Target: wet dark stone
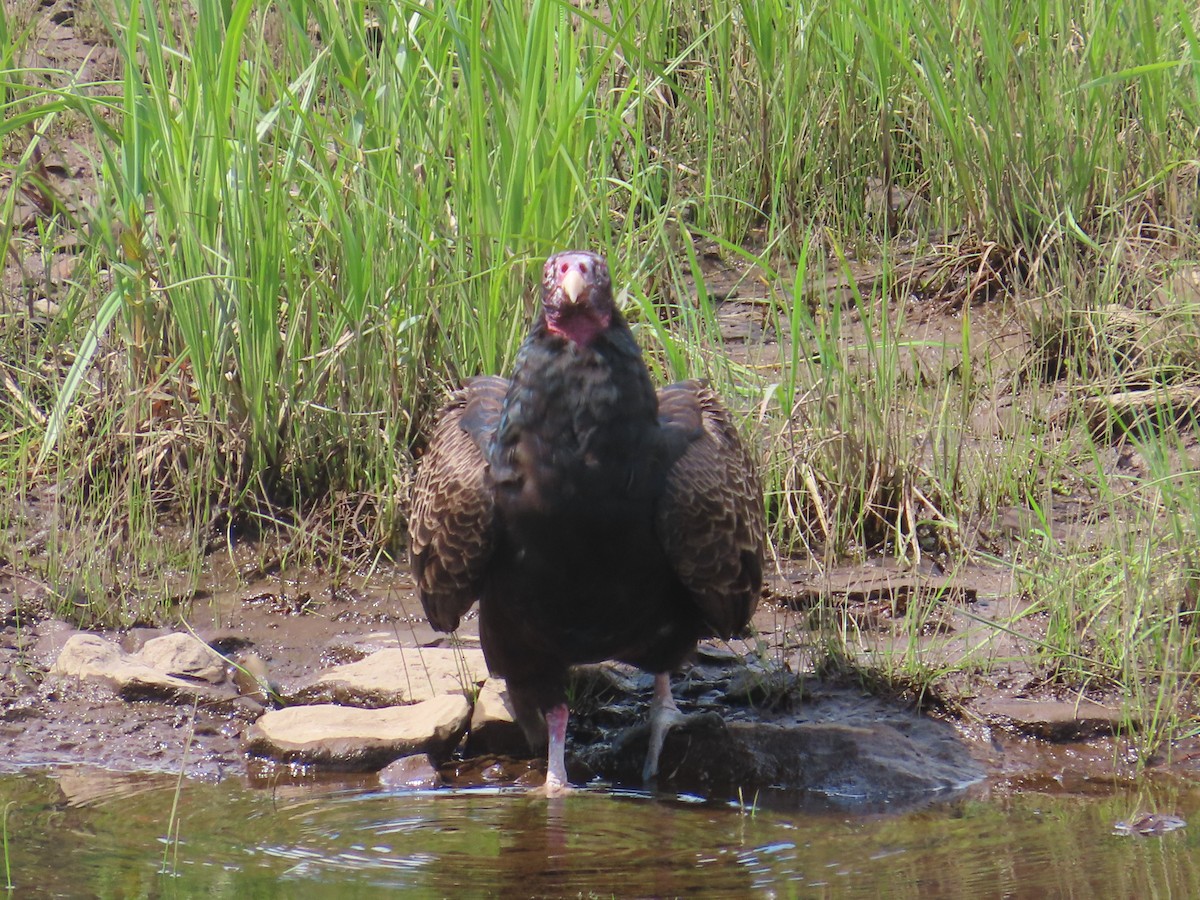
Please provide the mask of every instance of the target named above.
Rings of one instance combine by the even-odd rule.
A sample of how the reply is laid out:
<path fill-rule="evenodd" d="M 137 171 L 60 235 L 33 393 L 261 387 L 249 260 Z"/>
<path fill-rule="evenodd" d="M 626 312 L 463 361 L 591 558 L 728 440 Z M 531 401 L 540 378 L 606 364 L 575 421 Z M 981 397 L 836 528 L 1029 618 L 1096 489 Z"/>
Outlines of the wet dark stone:
<path fill-rule="evenodd" d="M 596 727 L 617 728 L 628 727 L 636 723 L 639 717 L 639 710 L 629 703 L 614 703 L 605 705 L 595 710 L 588 718 Z"/>
<path fill-rule="evenodd" d="M 962 788 L 982 777 L 984 772 L 964 751 L 948 754 L 949 744 L 939 748 L 922 747 L 890 725 L 879 723 L 866 727 L 831 723 L 786 725 L 742 722 L 725 723 L 716 714 L 702 714 L 670 732 L 662 754 L 660 783 L 681 790 L 709 795 L 744 796 L 770 787 L 787 791 L 812 791 L 849 802 L 866 802 Z M 636 739 L 634 760 L 639 768 L 644 742 Z M 627 779 L 637 778 L 638 769 L 622 773 Z"/>
<path fill-rule="evenodd" d="M 781 669 L 755 669 L 746 667 L 736 671 L 729 680 L 724 692 L 727 699 L 735 703 L 771 709 L 789 709 L 799 704 L 803 694 L 803 679 Z"/>
<path fill-rule="evenodd" d="M 444 782 L 429 754 L 416 754 L 396 760 L 379 771 L 378 776 L 381 786 L 388 789 L 431 789 L 443 786 Z"/>
<path fill-rule="evenodd" d="M 505 756 L 484 756 L 449 761 L 440 767 L 440 774 L 451 787 L 473 787 L 492 784 L 510 784 L 536 786 L 544 781 L 544 766 L 541 760 L 517 759 Z M 576 773 L 571 772 L 573 779 Z M 577 783 L 585 779 L 577 779 Z"/>
<path fill-rule="evenodd" d="M 209 634 L 202 634 L 202 637 L 212 649 L 223 656 L 230 657 L 237 653 L 248 649 L 254 646 L 254 641 L 245 635 L 231 632 L 216 632 Z"/>
<path fill-rule="evenodd" d="M 573 707 L 586 708 L 643 691 L 649 691 L 652 685 L 652 678 L 629 666 L 612 662 L 577 666 L 570 671 L 569 692 L 573 699 Z"/>
<path fill-rule="evenodd" d="M 818 794 L 840 805 L 875 805 L 961 789 L 984 777 L 983 767 L 973 759 L 950 725 L 848 691 L 828 690 L 790 715 L 727 706 L 721 711 L 693 712 L 668 734 L 661 757 L 657 788 L 731 799 L 752 797 L 762 791 Z M 577 764 L 591 774 L 618 784 L 639 786 L 649 731 L 644 721 L 615 736 L 609 743 L 595 741 L 581 723 L 577 733 L 584 739 L 572 742 Z"/>

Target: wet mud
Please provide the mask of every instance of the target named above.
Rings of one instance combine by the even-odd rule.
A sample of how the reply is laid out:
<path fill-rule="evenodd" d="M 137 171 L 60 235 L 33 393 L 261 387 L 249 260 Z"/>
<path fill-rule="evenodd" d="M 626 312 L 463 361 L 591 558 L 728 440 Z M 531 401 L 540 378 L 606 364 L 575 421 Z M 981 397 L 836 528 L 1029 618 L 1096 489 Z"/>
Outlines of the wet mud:
<path fill-rule="evenodd" d="M 985 790 L 1013 790 L 1019 785 L 1133 779 L 1139 770 L 1120 733 L 1122 712 L 1116 698 L 1069 696 L 1039 680 L 1024 661 L 1020 635 L 987 627 L 991 615 L 1010 616 L 1017 598 L 1005 573 L 987 568 L 960 572 L 952 579 L 879 564 L 775 578 L 755 617 L 753 639 L 702 645 L 694 660 L 674 677 L 674 692 L 689 722 L 673 731 L 664 751 L 661 789 L 728 798 L 751 789 L 782 802 L 906 803 L 956 791 L 984 779 Z M 0 572 L 0 745 L 0 772 L 84 765 L 117 772 L 180 773 L 212 782 L 235 776 L 259 784 L 341 777 L 354 784 L 376 776 L 333 776 L 318 767 L 291 767 L 246 757 L 246 731 L 275 701 L 247 689 L 236 702 L 186 703 L 124 698 L 108 686 L 47 674 L 76 627 L 42 614 L 38 586 Z M 169 628 L 136 628 L 105 634 L 131 653 L 162 634 L 190 631 L 233 660 L 253 659 L 283 702 L 304 697 L 319 673 L 389 647 L 474 646 L 478 640 L 473 612 L 454 638 L 436 633 L 425 622 L 403 566 L 334 581 L 322 573 L 206 589 L 183 620 Z M 892 649 L 909 604 L 933 604 L 939 626 L 920 638 L 918 651 L 948 661 L 965 646 L 991 665 L 957 676 L 955 696 L 890 694 L 838 673 L 815 674 L 820 635 L 810 618 L 813 590 L 833 598 L 860 630 L 866 656 Z M 568 758 L 573 782 L 639 787 L 651 678 L 629 668 L 584 668 L 574 683 Z M 430 787 L 537 786 L 545 764 L 517 746 L 498 754 L 465 742 L 446 761 L 438 761 Z M 942 763 L 948 763 L 939 786 L 905 787 L 905 765 L 929 771 Z M 1192 775 L 1197 764 L 1185 746 L 1160 767 Z M 875 766 L 865 745 L 892 748 L 886 770 Z M 901 736 L 919 749 L 896 750 Z M 987 640 L 995 642 L 984 656 L 979 647 Z M 907 752 L 920 754 L 910 761 L 896 761 Z"/>

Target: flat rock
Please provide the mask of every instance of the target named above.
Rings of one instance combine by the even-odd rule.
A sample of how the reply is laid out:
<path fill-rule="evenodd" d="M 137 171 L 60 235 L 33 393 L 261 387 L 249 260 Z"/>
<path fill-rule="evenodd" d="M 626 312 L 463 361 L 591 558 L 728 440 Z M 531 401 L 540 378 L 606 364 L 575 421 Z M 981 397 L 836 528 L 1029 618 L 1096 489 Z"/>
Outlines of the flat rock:
<path fill-rule="evenodd" d="M 438 697 L 412 705 L 367 709 L 329 705 L 295 706 L 266 713 L 248 730 L 244 748 L 252 755 L 272 758 L 282 762 L 313 765 L 336 771 L 375 771 L 401 757 L 424 752 L 436 760 L 445 758 L 456 745 L 468 727 L 472 706 L 461 693 Z"/>
<path fill-rule="evenodd" d="M 473 696 L 488 676 L 482 651 L 477 649 L 417 648 L 406 647 L 380 650 L 359 661 L 335 667 L 320 674 L 314 682 L 297 693 L 295 700 L 302 703 L 321 702 L 368 708 L 386 707 L 418 702 L 449 694 Z"/>
<path fill-rule="evenodd" d="M 195 679 L 213 684 L 219 684 L 225 681 L 225 659 L 202 640 L 189 633 L 174 633 L 149 639 L 133 657 L 160 672 L 172 676 Z"/>
<path fill-rule="evenodd" d="M 695 654 L 696 661 L 703 664 L 710 664 L 727 665 L 741 662 L 741 656 L 729 647 L 723 644 L 719 644 L 709 641 L 705 641 L 698 644 Z"/>
<path fill-rule="evenodd" d="M 990 723 L 1023 734 L 1054 742 L 1072 742 L 1117 734 L 1126 720 L 1121 709 L 1105 706 L 1085 698 L 1066 700 L 995 696 L 981 699 L 974 706 L 975 711 Z"/>
<path fill-rule="evenodd" d="M 210 704 L 229 702 L 228 696 L 200 683 L 166 674 L 125 652 L 115 643 L 93 634 L 78 633 L 67 640 L 48 674 L 108 684 L 124 699 L 153 699 L 176 703 L 200 702 Z"/>
<path fill-rule="evenodd" d="M 529 747 L 521 727 L 517 724 L 514 711 L 503 678 L 491 677 L 485 682 L 474 705 L 466 748 L 467 755 L 491 754 L 520 756 L 529 753 Z"/>

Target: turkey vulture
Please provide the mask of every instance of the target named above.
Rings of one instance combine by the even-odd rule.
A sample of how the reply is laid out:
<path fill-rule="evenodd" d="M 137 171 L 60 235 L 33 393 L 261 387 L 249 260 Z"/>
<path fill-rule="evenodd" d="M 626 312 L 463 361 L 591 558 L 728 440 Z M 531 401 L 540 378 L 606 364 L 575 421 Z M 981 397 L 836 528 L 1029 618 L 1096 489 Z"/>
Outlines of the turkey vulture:
<path fill-rule="evenodd" d="M 475 600 L 480 604 L 480 638 L 490 671 L 505 678 L 517 719 L 535 752 L 548 746 L 547 795 L 567 791 L 564 755 L 568 668 L 614 658 L 655 674 L 645 778 L 653 778 L 665 734 L 681 716 L 671 696 L 669 675 L 704 637 L 731 637 L 745 627 L 760 595 L 764 531 L 763 501 L 758 475 L 727 411 L 706 384 L 690 380 L 655 391 L 629 326 L 615 306 L 607 263 L 593 252 L 569 251 L 552 256 L 544 266 L 541 310 L 519 352 L 511 380 L 490 376 L 473 378 L 451 396 L 441 415 L 416 478 L 409 544 L 416 587 L 429 621 L 437 630 L 452 631 Z"/>

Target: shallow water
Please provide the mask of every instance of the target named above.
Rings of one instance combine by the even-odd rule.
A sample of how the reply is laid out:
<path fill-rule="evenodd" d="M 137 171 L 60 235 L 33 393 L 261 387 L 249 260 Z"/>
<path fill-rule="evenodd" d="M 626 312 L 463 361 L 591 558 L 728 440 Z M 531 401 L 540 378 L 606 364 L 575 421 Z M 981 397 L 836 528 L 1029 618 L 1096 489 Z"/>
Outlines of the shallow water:
<path fill-rule="evenodd" d="M 76 771 L 0 777 L 0 804 L 8 806 L 8 850 L 17 896 L 113 896 L 364 897 L 404 888 L 412 896 L 886 896 L 903 897 L 1002 896 L 1200 896 L 1200 831 L 1190 827 L 1157 837 L 1115 836 L 1114 823 L 1150 810 L 1192 819 L 1200 808 L 1200 790 L 1177 782 L 1146 784 L 1079 783 L 1070 792 L 1055 782 L 1011 793 L 1001 785 L 912 813 L 862 815 L 779 806 L 755 809 L 683 798 L 587 789 L 550 803 L 516 790 L 397 792 L 315 785 L 254 789 L 230 780 L 216 785 L 184 781 L 177 794 L 175 778 Z"/>

